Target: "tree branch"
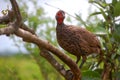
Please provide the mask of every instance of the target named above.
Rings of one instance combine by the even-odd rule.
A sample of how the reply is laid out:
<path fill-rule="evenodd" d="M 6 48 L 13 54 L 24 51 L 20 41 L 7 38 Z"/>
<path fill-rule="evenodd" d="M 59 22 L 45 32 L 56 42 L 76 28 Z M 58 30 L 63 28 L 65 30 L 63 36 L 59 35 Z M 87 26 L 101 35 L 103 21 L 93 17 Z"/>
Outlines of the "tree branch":
<path fill-rule="evenodd" d="M 30 28 L 26 25 L 23 23 L 22 23 L 20 27 L 21 28 L 33 34 L 33 35 L 37 35 L 36 34 L 34 30 Z"/>
<path fill-rule="evenodd" d="M 55 69 L 59 72 L 60 72 L 61 75 L 65 76 L 66 75 L 66 71 L 63 66 L 59 64 L 56 60 L 47 50 L 43 49 L 41 49 L 40 55 L 46 59 L 52 66 L 54 66 Z"/>
<path fill-rule="evenodd" d="M 20 25 L 22 21 L 22 17 L 17 3 L 16 0 L 10 0 L 11 4 L 12 4 L 12 8 L 15 14 L 15 16 L 17 20 L 16 23 L 17 21 Z M 17 27 L 19 27 L 18 25 Z"/>
<path fill-rule="evenodd" d="M 12 27 L 14 27 L 14 25 L 15 24 L 12 23 L 8 24 L 9 26 L 10 27 L 0 28 L 0 35 L 6 35 L 13 34 L 15 30 L 16 29 Z"/>
<path fill-rule="evenodd" d="M 110 78 L 111 66 L 110 64 L 106 62 L 104 65 L 104 69 L 102 75 L 102 80 L 109 80 Z"/>
<path fill-rule="evenodd" d="M 41 50 L 40 55 L 46 59 L 59 73 L 67 79 L 65 80 L 68 80 L 72 79 L 73 75 L 73 73 L 69 70 L 65 70 L 64 66 L 62 65 L 58 62 L 57 61 L 50 53 L 51 52 L 46 51 L 48 50 L 42 49 Z"/>

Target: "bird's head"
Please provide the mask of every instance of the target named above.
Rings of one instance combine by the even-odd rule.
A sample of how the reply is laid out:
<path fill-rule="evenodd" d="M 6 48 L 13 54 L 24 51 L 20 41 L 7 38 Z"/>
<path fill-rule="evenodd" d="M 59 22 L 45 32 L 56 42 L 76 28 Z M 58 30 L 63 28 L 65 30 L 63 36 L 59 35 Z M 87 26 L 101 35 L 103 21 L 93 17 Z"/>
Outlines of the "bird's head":
<path fill-rule="evenodd" d="M 62 24 L 65 17 L 65 12 L 63 10 L 59 10 L 56 14 L 56 16 L 55 16 L 58 24 Z"/>

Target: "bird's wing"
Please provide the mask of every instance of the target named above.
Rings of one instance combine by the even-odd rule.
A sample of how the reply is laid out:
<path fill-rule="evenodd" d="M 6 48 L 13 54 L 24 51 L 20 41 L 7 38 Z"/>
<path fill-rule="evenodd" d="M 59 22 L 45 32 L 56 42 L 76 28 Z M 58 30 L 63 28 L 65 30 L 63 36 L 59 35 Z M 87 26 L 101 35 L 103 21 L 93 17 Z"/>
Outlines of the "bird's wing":
<path fill-rule="evenodd" d="M 96 35 L 85 29 L 81 28 L 81 32 L 82 30 L 81 35 L 83 35 L 82 37 L 87 43 L 88 41 L 89 46 L 93 47 L 97 47 L 100 46 L 100 43 Z"/>
<path fill-rule="evenodd" d="M 75 32 L 75 36 L 78 37 L 82 38 L 83 42 L 91 47 L 100 47 L 100 43 L 98 39 L 95 34 L 94 34 L 87 30 L 83 28 L 77 27 L 70 25 L 73 27 L 69 27 L 70 29 L 71 30 Z"/>

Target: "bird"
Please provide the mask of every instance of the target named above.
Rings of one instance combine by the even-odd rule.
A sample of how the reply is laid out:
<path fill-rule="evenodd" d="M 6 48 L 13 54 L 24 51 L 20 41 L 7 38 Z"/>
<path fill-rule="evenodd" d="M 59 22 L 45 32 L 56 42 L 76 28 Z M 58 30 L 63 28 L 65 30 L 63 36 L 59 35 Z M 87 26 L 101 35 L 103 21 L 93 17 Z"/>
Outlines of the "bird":
<path fill-rule="evenodd" d="M 76 56 L 77 59 L 76 60 L 77 65 L 78 63 L 79 62 L 81 57 L 82 57 L 82 61 L 79 67 L 81 68 L 82 66 L 86 61 L 88 55 L 95 54 L 101 54 L 101 49 L 100 42 L 96 35 L 84 28 L 78 26 L 72 25 L 68 25 L 64 23 L 65 16 L 65 12 L 63 10 L 59 10 L 56 14 L 55 17 L 57 22 L 56 31 L 56 35 L 58 44 L 66 51 L 75 56 Z"/>

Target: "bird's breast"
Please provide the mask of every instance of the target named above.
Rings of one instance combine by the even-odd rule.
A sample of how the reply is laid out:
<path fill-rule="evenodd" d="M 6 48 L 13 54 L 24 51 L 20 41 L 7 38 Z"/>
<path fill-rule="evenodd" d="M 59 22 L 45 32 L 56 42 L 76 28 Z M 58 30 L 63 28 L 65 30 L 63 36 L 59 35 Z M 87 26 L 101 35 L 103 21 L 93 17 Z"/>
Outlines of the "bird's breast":
<path fill-rule="evenodd" d="M 74 55 L 79 55 L 79 52 L 81 52 L 80 45 L 77 43 L 80 42 L 80 38 L 78 39 L 76 38 L 74 32 L 71 32 L 69 29 L 65 28 L 57 28 L 56 31 L 57 40 L 60 46 L 67 51 Z"/>

